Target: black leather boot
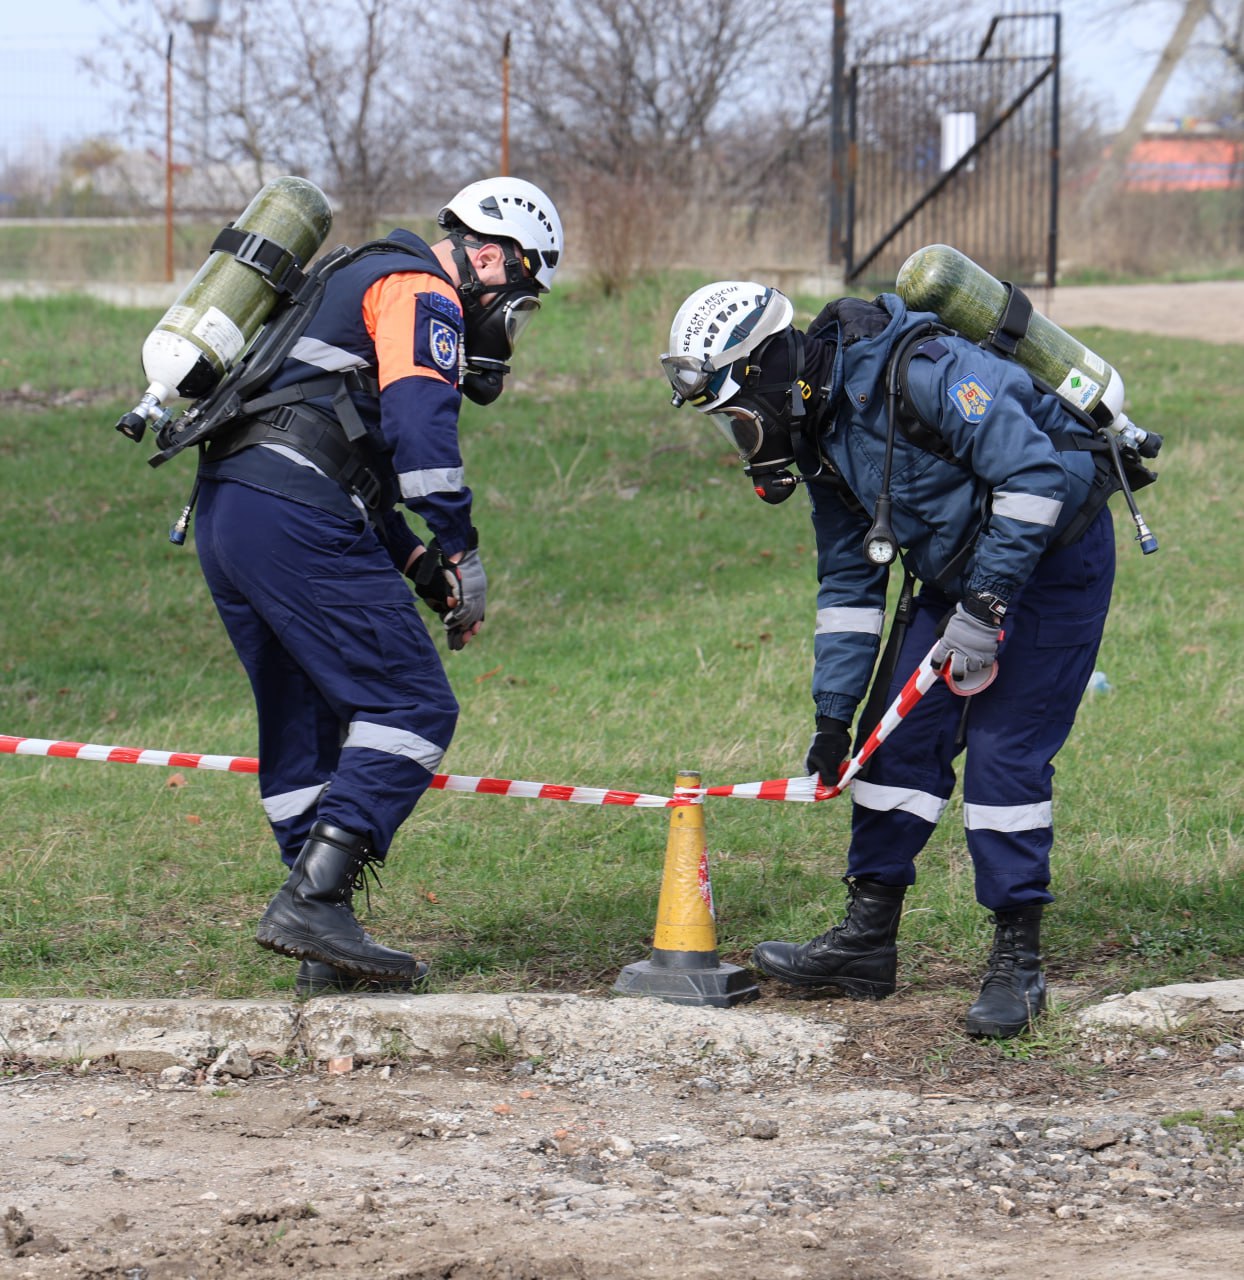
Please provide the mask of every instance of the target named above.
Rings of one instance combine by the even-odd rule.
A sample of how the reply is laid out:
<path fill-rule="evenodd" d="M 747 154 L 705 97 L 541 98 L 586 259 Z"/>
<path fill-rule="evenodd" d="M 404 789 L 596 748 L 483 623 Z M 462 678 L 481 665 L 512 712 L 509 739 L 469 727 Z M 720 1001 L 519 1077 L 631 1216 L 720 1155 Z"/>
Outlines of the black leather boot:
<path fill-rule="evenodd" d="M 417 961 L 413 978 L 390 980 L 363 978 L 318 960 L 304 959 L 300 964 L 295 984 L 297 995 L 304 997 L 345 994 L 366 995 L 385 995 L 409 993 L 426 979 L 430 967 L 425 962 Z"/>
<path fill-rule="evenodd" d="M 980 994 L 967 1013 L 966 1028 L 969 1034 L 977 1037 L 1010 1038 L 1022 1033 L 1044 1009 L 1046 1002 L 1046 985 L 1041 969 L 1040 932 L 1043 904 L 1035 904 L 1007 911 L 998 911 L 992 918 L 995 928 L 995 936 Z"/>
<path fill-rule="evenodd" d="M 413 955 L 380 945 L 367 935 L 352 911 L 352 889 L 361 883 L 366 867 L 377 860 L 363 837 L 322 821 L 315 823 L 284 885 L 270 902 L 258 926 L 256 939 L 261 947 L 297 958 L 317 961 L 363 978 L 412 982 L 418 969 Z"/>
<path fill-rule="evenodd" d="M 768 941 L 755 947 L 752 961 L 764 972 L 787 983 L 802 986 L 834 986 L 854 999 L 881 999 L 893 993 L 896 987 L 897 961 L 896 943 L 906 886 L 887 886 L 874 881 L 847 878 L 848 900 L 844 921 L 824 934 L 802 945 Z"/>

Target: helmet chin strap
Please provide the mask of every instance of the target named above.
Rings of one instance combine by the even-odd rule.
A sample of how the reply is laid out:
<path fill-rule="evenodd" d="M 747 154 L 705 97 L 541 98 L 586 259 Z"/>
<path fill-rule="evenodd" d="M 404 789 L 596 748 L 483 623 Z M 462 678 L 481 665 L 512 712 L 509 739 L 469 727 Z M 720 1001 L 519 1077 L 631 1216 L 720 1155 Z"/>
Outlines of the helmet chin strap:
<path fill-rule="evenodd" d="M 775 450 L 784 456 L 767 458 L 745 466 L 744 470 L 758 496 L 768 504 L 776 505 L 787 500 L 801 484 L 825 475 L 827 465 L 816 442 L 817 409 L 826 388 L 816 388 L 806 380 L 806 340 L 802 333 L 792 329 L 787 332 L 787 375 L 770 383 L 760 383 L 758 365 L 749 380 L 746 372 L 743 379 L 744 399 L 754 398 L 762 408 L 768 408 L 773 393 L 781 393 L 781 407 L 761 416 L 785 429 L 787 447 Z"/>
<path fill-rule="evenodd" d="M 464 302 L 466 311 L 480 305 L 479 299 L 486 293 L 502 295 L 519 292 L 539 292 L 539 287 L 534 280 L 525 274 L 525 265 L 519 249 L 519 256 L 511 256 L 504 247 L 505 242 L 484 240 L 470 246 L 466 237 L 461 231 L 452 231 L 447 236 L 452 245 L 451 255 L 459 277 L 458 291 Z M 502 249 L 506 278 L 504 282 L 495 284 L 482 282 L 467 250 L 495 242 Z"/>

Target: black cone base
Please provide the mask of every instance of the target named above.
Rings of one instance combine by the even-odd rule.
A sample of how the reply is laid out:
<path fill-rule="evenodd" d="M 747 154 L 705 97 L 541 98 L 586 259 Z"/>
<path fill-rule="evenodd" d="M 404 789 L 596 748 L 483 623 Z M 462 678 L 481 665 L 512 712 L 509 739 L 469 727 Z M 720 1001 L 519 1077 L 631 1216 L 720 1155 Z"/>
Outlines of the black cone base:
<path fill-rule="evenodd" d="M 628 965 L 621 972 L 613 987 L 616 993 L 631 996 L 646 996 L 681 1005 L 696 1006 L 729 1007 L 758 998 L 760 991 L 748 970 L 736 965 L 716 962 L 716 952 L 703 958 L 714 962 L 703 967 L 695 967 L 687 961 L 701 958 L 682 954 L 674 965 L 663 961 L 662 953 L 654 951 L 654 959 Z"/>

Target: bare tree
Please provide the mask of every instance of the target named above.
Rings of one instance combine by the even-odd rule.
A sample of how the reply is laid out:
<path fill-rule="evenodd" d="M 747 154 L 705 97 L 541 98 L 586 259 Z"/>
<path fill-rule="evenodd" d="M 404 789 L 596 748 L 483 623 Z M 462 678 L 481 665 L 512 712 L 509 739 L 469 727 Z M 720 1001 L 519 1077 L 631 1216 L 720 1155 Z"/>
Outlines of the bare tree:
<path fill-rule="evenodd" d="M 1244 125 L 1244 0 L 1210 0 L 1208 16 L 1206 25 L 1210 34 L 1209 43 L 1224 75 L 1208 77 L 1214 87 L 1202 95 L 1202 99 L 1211 114 L 1232 117 L 1237 127 Z"/>
<path fill-rule="evenodd" d="M 425 166 L 418 122 L 434 112 L 434 96 L 418 71 L 427 44 L 426 31 L 408 0 L 320 0 L 311 8 L 294 0 L 265 0 L 258 5 L 241 0 L 224 0 L 220 21 L 208 42 L 175 39 L 175 77 L 195 141 L 181 124 L 182 152 L 200 160 L 192 199 L 230 205 L 278 171 L 302 173 L 324 186 L 338 205 L 337 229 L 343 239 L 370 235 L 380 214 L 396 202 L 408 203 Z M 132 133 L 140 141 L 163 136 L 163 97 L 152 92 L 163 64 L 168 34 L 184 30 L 177 0 L 122 0 L 130 15 L 124 37 L 112 39 L 93 65 L 97 73 L 121 79 L 132 95 Z"/>
<path fill-rule="evenodd" d="M 823 90 L 831 9 L 829 0 L 718 0 L 708 5 L 689 5 L 683 0 L 532 0 L 507 15 L 501 29 L 493 0 L 459 0 L 460 38 L 448 52 L 459 82 L 479 84 L 479 69 L 494 67 L 506 30 L 511 36 L 516 167 L 548 181 L 563 198 L 573 221 L 590 229 L 594 273 L 609 289 L 644 265 L 667 260 L 687 232 L 684 217 L 689 205 L 715 206 L 719 218 L 735 218 L 748 193 L 740 159 L 720 144 L 734 130 L 745 132 L 748 121 L 766 121 L 778 110 L 811 120 L 806 103 Z M 483 102 L 478 118 L 485 129 L 496 129 L 498 97 Z"/>
<path fill-rule="evenodd" d="M 1100 209 L 1121 185 L 1126 170 L 1127 160 L 1140 137 L 1172 75 L 1187 52 L 1198 27 L 1209 11 L 1210 0 L 1184 0 L 1181 16 L 1122 129 L 1116 136 L 1085 202 L 1087 210 Z"/>

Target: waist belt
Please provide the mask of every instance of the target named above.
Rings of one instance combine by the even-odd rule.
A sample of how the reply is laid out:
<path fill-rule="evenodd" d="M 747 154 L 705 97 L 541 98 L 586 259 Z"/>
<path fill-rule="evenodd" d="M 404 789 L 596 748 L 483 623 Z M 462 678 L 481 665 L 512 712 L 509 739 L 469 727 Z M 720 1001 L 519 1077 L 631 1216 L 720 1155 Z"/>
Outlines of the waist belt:
<path fill-rule="evenodd" d="M 339 423 L 311 409 L 299 406 L 280 406 L 211 441 L 205 448 L 205 461 L 216 461 L 233 455 L 250 446 L 267 442 L 282 444 L 303 456 L 349 494 L 357 497 L 370 512 L 375 511 L 383 490 L 382 480 L 366 455 L 367 445 L 349 441 Z"/>

